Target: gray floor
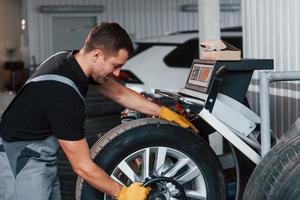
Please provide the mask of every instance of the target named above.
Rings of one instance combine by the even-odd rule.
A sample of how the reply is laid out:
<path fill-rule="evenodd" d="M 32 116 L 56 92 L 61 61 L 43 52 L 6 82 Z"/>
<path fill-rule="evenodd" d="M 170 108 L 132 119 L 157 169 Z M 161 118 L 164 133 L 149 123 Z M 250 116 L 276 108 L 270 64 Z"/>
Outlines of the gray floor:
<path fill-rule="evenodd" d="M 2 113 L 11 101 L 14 98 L 15 94 L 11 92 L 0 92 L 0 117 Z"/>

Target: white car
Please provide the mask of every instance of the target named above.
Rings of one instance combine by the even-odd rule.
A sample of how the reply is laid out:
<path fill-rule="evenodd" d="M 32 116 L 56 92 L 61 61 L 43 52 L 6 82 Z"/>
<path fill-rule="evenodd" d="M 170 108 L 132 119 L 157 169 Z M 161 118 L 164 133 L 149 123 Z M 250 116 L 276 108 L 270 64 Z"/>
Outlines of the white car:
<path fill-rule="evenodd" d="M 128 70 L 135 74 L 141 81 L 143 83 L 139 85 L 135 83 L 126 83 L 127 86 L 139 92 L 154 93 L 154 89 L 158 89 L 175 90 L 183 86 L 188 75 L 191 62 L 195 58 L 199 57 L 197 33 L 184 33 L 158 37 L 142 40 L 136 43 L 138 46 L 135 54 L 126 64 L 123 68 L 124 70 Z"/>
<path fill-rule="evenodd" d="M 198 31 L 188 31 L 186 32 L 180 32 L 168 35 L 150 38 L 141 40 L 135 43 L 137 47 L 134 54 L 123 67 L 119 78 L 125 82 L 126 86 L 140 93 L 154 94 L 154 89 L 160 89 L 176 91 L 180 88 L 184 87 L 193 59 L 199 58 L 199 48 Z M 223 39 L 241 49 L 242 40 L 240 27 L 222 29 L 221 34 Z"/>

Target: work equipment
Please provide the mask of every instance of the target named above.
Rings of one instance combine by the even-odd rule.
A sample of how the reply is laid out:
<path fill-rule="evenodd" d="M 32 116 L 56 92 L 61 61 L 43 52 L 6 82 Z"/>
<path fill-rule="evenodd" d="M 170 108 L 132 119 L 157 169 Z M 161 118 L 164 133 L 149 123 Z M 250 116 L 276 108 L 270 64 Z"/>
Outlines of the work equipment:
<path fill-rule="evenodd" d="M 235 167 L 236 179 L 236 199 L 241 198 L 241 177 L 238 150 L 255 165 L 263 165 L 263 158 L 270 150 L 272 145 L 276 145 L 276 138 L 272 144 L 273 137 L 269 128 L 265 128 L 269 121 L 264 118 L 269 108 L 261 107 L 262 119 L 250 109 L 246 95 L 254 70 L 273 70 L 273 59 L 244 59 L 237 61 L 201 60 L 195 59 L 192 64 L 191 69 L 184 88 L 180 88 L 178 92 L 160 90 L 156 90 L 156 93 L 174 100 L 175 103 L 183 107 L 190 120 L 199 130 L 199 134 L 182 128 L 175 124 L 157 119 L 152 118 L 135 120 L 121 125 L 108 132 L 98 140 L 91 150 L 92 159 L 106 170 L 115 180 L 124 185 L 137 181 L 144 182 L 144 185 L 149 185 L 154 189 L 150 194 L 149 199 L 226 199 L 226 188 L 229 181 L 224 179 L 224 171 Z M 107 195 L 100 194 L 79 177 L 77 184 L 77 199 L 109 199 Z M 220 143 L 221 147 L 225 143 L 229 148 L 228 152 L 215 153 L 207 143 L 209 136 L 219 134 L 227 140 Z M 291 166 L 297 162 L 298 155 L 299 146 L 299 142 L 294 142 L 289 157 L 291 161 L 287 164 Z M 278 185 L 274 184 L 271 191 L 266 187 L 255 187 L 258 195 L 275 192 Z M 300 79 L 300 74 L 293 75 L 283 73 L 277 80 L 291 80 Z M 273 174 L 265 175 L 269 181 L 280 177 Z M 294 190 L 290 193 L 296 197 L 300 191 Z M 262 106 L 266 105 L 265 98 L 261 98 Z M 247 195 L 253 186 L 249 185 L 247 189 Z M 256 179 L 252 178 L 251 184 L 255 183 Z M 293 139 L 288 144 L 299 140 Z M 271 170 L 264 170 L 266 174 Z M 268 88 L 268 83 L 263 85 Z M 271 163 L 270 158 L 265 158 Z M 260 172 L 255 172 L 256 177 Z M 267 92 L 261 95 L 268 95 Z M 283 158 L 288 157 L 282 154 Z M 265 91 L 265 87 L 260 90 Z M 299 170 L 299 165 L 295 170 Z M 270 75 L 266 77 L 274 77 Z"/>

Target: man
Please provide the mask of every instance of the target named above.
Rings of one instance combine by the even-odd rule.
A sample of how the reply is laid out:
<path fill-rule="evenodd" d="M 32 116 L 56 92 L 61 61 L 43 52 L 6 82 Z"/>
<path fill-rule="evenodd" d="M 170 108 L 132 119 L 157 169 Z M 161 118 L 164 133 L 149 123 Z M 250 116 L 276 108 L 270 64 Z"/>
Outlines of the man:
<path fill-rule="evenodd" d="M 128 187 L 121 185 L 115 181 L 103 170 L 91 161 L 89 150 L 84 134 L 83 126 L 85 117 L 83 98 L 86 94 L 90 78 L 99 84 L 99 92 L 124 106 L 149 115 L 158 116 L 167 120 L 176 122 L 185 127 L 195 128 L 188 121 L 179 115 L 146 99 L 139 94 L 125 87 L 114 80 L 113 76 L 118 76 L 121 68 L 133 52 L 133 45 L 125 30 L 115 23 L 102 23 L 91 30 L 81 50 L 59 52 L 42 63 L 32 76 L 20 90 L 12 102 L 3 114 L 0 127 L 0 200 L 7 200 L 16 199 L 29 200 L 60 199 L 59 184 L 56 174 L 56 154 L 60 145 L 68 158 L 75 172 L 96 188 L 105 193 L 120 200 L 134 199 L 139 200 L 146 199 L 149 192 L 148 188 L 142 187 L 140 183 L 134 183 Z"/>

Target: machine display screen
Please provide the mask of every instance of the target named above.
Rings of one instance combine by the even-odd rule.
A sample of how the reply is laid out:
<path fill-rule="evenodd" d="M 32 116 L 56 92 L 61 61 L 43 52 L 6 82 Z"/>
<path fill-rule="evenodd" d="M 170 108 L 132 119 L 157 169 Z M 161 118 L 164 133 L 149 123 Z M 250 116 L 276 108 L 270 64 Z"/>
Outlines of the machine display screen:
<path fill-rule="evenodd" d="M 208 87 L 210 79 L 212 75 L 213 69 L 213 65 L 203 64 L 198 63 L 194 63 L 193 67 L 192 68 L 188 82 L 188 84 L 194 85 L 196 86 L 200 86 L 206 88 Z"/>

